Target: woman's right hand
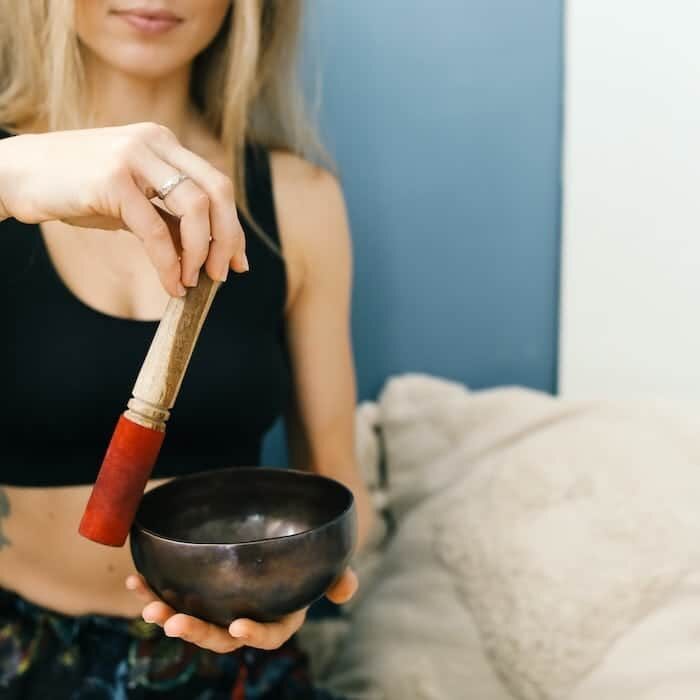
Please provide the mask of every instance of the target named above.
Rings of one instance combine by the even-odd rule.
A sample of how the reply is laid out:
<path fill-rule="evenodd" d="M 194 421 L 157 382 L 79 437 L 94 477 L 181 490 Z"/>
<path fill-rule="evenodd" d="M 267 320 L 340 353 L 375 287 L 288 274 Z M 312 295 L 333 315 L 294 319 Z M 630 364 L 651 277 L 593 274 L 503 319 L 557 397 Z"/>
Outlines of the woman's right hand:
<path fill-rule="evenodd" d="M 152 123 L 139 123 L 125 126 L 21 135 L 0 140 L 0 214 L 27 223 L 60 220 L 74 225 L 112 229 L 124 228 L 140 238 L 166 289 L 173 296 L 184 295 L 183 286 L 195 286 L 202 265 L 213 280 L 224 280 L 229 269 L 244 273 L 248 268 L 243 231 L 237 216 L 232 180 L 204 159 L 184 148 L 168 128 Z M 189 176 L 166 196 L 165 205 L 179 221 L 179 226 L 171 227 L 172 217 L 151 202 L 160 187 L 179 172 Z"/>

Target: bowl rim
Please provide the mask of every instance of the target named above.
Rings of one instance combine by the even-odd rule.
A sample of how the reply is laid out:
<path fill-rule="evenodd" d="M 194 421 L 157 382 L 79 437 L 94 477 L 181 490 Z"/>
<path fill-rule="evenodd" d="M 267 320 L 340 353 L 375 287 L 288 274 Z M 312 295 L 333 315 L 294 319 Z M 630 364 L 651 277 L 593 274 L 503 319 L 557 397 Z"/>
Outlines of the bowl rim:
<path fill-rule="evenodd" d="M 145 526 L 139 521 L 140 503 L 135 516 L 130 530 L 138 530 L 160 541 L 195 547 L 241 547 L 257 545 L 264 542 L 285 541 L 301 537 L 315 531 L 320 532 L 334 525 L 349 513 L 355 509 L 355 500 L 353 492 L 338 480 L 317 473 L 282 467 L 240 467 L 234 467 L 216 468 L 172 478 L 168 481 L 153 488 L 144 494 L 141 501 L 159 489 L 164 489 L 172 484 L 195 479 L 213 474 L 219 474 L 227 472 L 241 471 L 275 473 L 290 473 L 305 478 L 319 478 L 329 482 L 340 488 L 349 498 L 348 506 L 332 519 L 316 527 L 308 528 L 302 531 L 289 534 L 231 543 L 199 542 L 188 542 L 160 534 Z M 356 534 L 353 533 L 353 542 Z"/>

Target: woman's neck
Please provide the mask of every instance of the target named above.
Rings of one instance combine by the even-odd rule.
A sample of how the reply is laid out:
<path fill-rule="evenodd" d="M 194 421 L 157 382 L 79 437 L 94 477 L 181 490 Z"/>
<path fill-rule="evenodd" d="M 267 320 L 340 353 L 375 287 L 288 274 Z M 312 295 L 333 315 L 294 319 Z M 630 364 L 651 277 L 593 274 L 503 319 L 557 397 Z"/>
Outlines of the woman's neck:
<path fill-rule="evenodd" d="M 171 129 L 182 142 L 187 141 L 188 134 L 202 122 L 191 102 L 189 85 L 191 68 L 187 65 L 178 71 L 157 80 L 148 80 L 127 74 L 105 63 L 92 54 L 86 61 L 86 74 L 94 127 L 114 126 L 147 121 L 159 123 Z"/>

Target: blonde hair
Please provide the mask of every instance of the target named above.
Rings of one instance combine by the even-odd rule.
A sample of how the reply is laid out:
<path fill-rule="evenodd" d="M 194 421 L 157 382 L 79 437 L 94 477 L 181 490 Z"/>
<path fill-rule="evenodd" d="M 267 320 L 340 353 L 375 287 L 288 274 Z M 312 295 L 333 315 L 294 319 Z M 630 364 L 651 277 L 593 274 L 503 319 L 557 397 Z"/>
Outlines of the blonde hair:
<path fill-rule="evenodd" d="M 302 14 L 302 0 L 233 0 L 227 18 L 215 39 L 195 60 L 192 78 L 192 98 L 210 127 L 233 157 L 233 178 L 240 208 L 250 220 L 246 193 L 244 148 L 247 140 L 255 141 L 269 148 L 282 149 L 319 161 L 327 162 L 327 156 L 318 139 L 308 115 L 297 75 L 297 46 Z M 0 123 L 10 128 L 39 122 L 51 130 L 82 127 L 84 111 L 77 107 L 85 97 L 85 85 L 81 46 L 74 27 L 74 0 L 0 0 Z"/>

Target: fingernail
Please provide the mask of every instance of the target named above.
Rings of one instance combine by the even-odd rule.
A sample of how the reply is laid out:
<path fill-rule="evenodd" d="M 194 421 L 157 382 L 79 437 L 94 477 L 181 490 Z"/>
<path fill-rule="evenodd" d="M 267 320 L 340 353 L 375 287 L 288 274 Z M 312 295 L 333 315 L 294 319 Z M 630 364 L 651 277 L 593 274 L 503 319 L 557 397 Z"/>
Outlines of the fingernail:
<path fill-rule="evenodd" d="M 221 282 L 225 282 L 227 279 L 229 270 L 228 265 L 227 265 L 222 273 L 219 277 L 219 278 Z"/>
<path fill-rule="evenodd" d="M 247 635 L 246 635 L 245 631 L 240 629 L 240 626 L 238 626 L 234 623 L 232 623 L 229 628 L 229 634 L 233 637 L 239 639 L 245 639 Z"/>
<path fill-rule="evenodd" d="M 194 287 L 196 287 L 198 283 L 199 279 L 199 272 L 198 270 L 191 276 L 191 281 L 189 286 Z"/>
<path fill-rule="evenodd" d="M 237 255 L 237 261 L 239 272 L 247 272 L 251 269 L 245 252 L 243 251 Z"/>
<path fill-rule="evenodd" d="M 126 581 L 126 588 L 130 590 L 135 590 L 137 587 L 137 582 L 132 578 L 128 578 Z"/>
<path fill-rule="evenodd" d="M 142 615 L 143 620 L 147 623 L 153 623 L 153 619 L 150 616 Z"/>
<path fill-rule="evenodd" d="M 181 282 L 178 282 L 177 287 L 177 293 L 179 297 L 184 297 L 186 294 L 186 289 L 182 284 Z"/>

